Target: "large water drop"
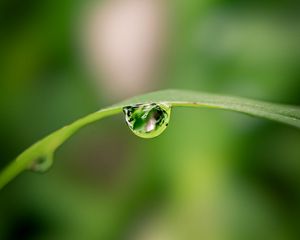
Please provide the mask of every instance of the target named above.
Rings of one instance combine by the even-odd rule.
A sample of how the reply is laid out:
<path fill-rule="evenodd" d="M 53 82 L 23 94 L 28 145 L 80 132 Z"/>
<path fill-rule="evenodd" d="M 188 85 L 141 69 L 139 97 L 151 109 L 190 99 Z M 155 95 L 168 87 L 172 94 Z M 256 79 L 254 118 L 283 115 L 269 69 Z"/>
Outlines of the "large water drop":
<path fill-rule="evenodd" d="M 149 103 L 145 104 L 138 104 L 124 107 L 123 110 L 127 124 L 134 134 L 142 138 L 153 138 L 158 136 L 165 130 L 169 123 L 171 111 L 171 107 L 164 103 Z"/>

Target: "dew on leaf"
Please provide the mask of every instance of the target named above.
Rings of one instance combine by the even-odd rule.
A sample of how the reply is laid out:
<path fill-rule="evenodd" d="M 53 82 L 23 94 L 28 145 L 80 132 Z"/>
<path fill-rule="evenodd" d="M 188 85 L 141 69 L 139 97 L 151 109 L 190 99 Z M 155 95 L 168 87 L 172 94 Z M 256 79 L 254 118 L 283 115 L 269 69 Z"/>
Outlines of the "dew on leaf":
<path fill-rule="evenodd" d="M 153 138 L 158 136 L 165 130 L 169 123 L 171 111 L 171 107 L 164 103 L 148 103 L 144 104 L 139 104 L 123 107 L 123 111 L 125 115 L 125 119 L 127 124 L 134 134 L 142 138 Z"/>
<path fill-rule="evenodd" d="M 34 161 L 29 165 L 28 169 L 34 172 L 38 172 L 42 173 L 45 172 L 50 169 L 53 164 L 53 156 L 52 154 L 48 154 L 50 155 L 40 157 L 36 160 Z"/>

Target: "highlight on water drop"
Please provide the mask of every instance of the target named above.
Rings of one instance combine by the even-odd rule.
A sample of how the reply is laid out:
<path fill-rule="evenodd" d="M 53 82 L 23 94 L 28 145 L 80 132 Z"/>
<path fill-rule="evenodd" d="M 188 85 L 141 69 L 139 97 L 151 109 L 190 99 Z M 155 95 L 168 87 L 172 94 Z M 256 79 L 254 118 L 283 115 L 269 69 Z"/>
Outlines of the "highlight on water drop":
<path fill-rule="evenodd" d="M 134 134 L 142 138 L 153 138 L 158 136 L 165 130 L 169 123 L 171 112 L 171 108 L 168 104 L 164 103 L 148 103 L 144 104 L 137 104 L 129 106 L 123 107 L 123 111 L 125 115 L 125 119 L 127 124 Z"/>

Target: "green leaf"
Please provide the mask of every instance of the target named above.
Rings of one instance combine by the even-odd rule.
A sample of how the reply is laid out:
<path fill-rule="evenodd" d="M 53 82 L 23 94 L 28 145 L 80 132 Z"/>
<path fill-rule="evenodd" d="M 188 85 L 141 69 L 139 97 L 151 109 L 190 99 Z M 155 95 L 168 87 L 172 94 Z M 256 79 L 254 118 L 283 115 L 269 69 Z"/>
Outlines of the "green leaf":
<path fill-rule="evenodd" d="M 87 125 L 99 120 L 122 112 L 123 107 L 140 103 L 166 103 L 173 107 L 206 107 L 230 110 L 268 119 L 276 121 L 300 128 L 300 108 L 296 106 L 292 106 L 277 104 L 237 97 L 219 95 L 201 92 L 178 90 L 163 90 L 135 97 L 129 99 L 86 116 L 56 131 L 37 142 L 23 152 L 2 171 L 0 175 L 0 189 L 4 187 L 11 180 L 23 171 L 31 168 L 37 171 L 44 166 L 49 167 L 52 163 L 53 156 L 58 147 L 60 146 L 78 130 Z M 38 163 L 44 161 L 43 164 Z"/>

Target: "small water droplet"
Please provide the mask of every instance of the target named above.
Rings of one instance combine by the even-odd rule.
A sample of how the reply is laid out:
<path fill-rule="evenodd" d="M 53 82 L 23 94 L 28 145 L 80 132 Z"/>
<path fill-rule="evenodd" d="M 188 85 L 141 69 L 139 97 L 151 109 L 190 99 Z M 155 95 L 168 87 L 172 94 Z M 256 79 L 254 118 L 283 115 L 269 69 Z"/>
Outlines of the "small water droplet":
<path fill-rule="evenodd" d="M 39 172 L 41 173 L 45 172 L 50 169 L 53 163 L 53 156 L 54 155 L 50 154 L 49 155 L 41 157 L 36 160 L 32 163 L 30 165 L 28 168 L 30 170 L 35 172 Z"/>
<path fill-rule="evenodd" d="M 164 103 L 148 103 L 146 104 L 139 104 L 123 107 L 123 111 L 125 115 L 125 119 L 127 124 L 134 134 L 140 137 L 145 138 L 153 138 L 158 136 L 165 130 L 169 123 L 171 111 L 171 107 Z"/>

